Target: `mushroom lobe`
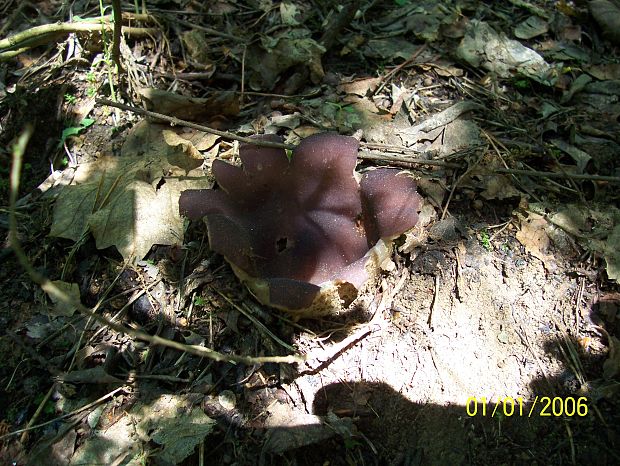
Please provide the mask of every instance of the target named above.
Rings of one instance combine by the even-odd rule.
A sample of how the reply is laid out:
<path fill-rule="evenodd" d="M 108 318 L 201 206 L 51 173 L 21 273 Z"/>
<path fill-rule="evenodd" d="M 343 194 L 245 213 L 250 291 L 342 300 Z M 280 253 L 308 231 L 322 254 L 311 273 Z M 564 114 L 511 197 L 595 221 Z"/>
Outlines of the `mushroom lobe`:
<path fill-rule="evenodd" d="M 363 175 L 359 185 L 354 176 L 359 141 L 354 138 L 327 133 L 309 136 L 294 149 L 290 162 L 284 150 L 248 144 L 241 145 L 240 156 L 243 167 L 234 166 L 220 160 L 213 161 L 212 170 L 221 190 L 190 190 L 182 192 L 179 203 L 181 213 L 192 219 L 206 217 L 210 247 L 225 257 L 237 275 L 261 302 L 300 315 L 315 315 L 329 313 L 341 307 L 341 301 L 350 302 L 375 268 L 390 257 L 389 240 L 416 225 L 421 200 L 412 179 L 394 169 L 375 169 Z M 276 136 L 266 136 L 257 140 L 280 141 Z"/>

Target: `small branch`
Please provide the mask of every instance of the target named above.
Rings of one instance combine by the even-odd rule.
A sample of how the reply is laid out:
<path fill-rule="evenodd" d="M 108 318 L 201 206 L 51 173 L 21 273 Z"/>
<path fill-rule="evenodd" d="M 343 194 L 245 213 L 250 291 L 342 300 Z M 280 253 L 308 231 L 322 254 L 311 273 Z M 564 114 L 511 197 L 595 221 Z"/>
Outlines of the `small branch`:
<path fill-rule="evenodd" d="M 111 53 L 113 62 L 117 65 L 117 73 L 120 74 L 123 69 L 120 58 L 120 47 L 122 27 L 122 13 L 120 0 L 112 0 L 113 14 L 114 25 L 113 36 L 113 40 L 112 51 Z"/>
<path fill-rule="evenodd" d="M 421 53 L 428 47 L 426 43 L 420 47 L 405 61 L 394 68 L 383 76 L 381 78 L 381 83 L 377 90 L 373 92 L 373 96 L 379 94 L 392 77 L 402 69 L 407 66 L 414 62 Z"/>
<path fill-rule="evenodd" d="M 0 50 L 9 50 L 20 46 L 23 42 L 29 46 L 33 46 L 29 43 L 34 39 L 52 34 L 66 34 L 78 32 L 99 32 L 102 27 L 101 22 L 89 21 L 84 22 L 66 23 L 59 23 L 37 26 L 4 39 L 0 40 Z M 157 29 L 153 28 L 131 27 L 123 27 L 122 32 L 129 36 L 145 36 L 156 33 Z M 104 22 L 103 26 L 108 31 L 113 31 L 113 25 L 109 22 Z"/>
<path fill-rule="evenodd" d="M 46 426 L 57 422 L 63 419 L 66 419 L 80 413 L 90 409 L 113 397 L 117 393 L 124 390 L 126 391 L 126 387 L 122 386 L 114 390 L 94 401 L 71 412 L 62 415 L 43 423 L 26 427 L 0 436 L 0 440 L 25 432 Z"/>
<path fill-rule="evenodd" d="M 529 170 L 504 168 L 494 168 L 492 169 L 487 169 L 486 172 L 479 170 L 472 171 L 472 175 L 484 175 L 489 176 L 489 172 L 503 174 L 525 175 L 526 176 L 552 178 L 596 181 L 607 182 L 615 184 L 620 184 L 620 177 L 607 176 L 603 175 L 580 174 L 568 173 L 563 173 Z"/>
<path fill-rule="evenodd" d="M 174 117 L 111 101 L 107 99 L 97 99 L 96 102 L 101 105 L 107 105 L 148 117 L 168 122 L 174 126 L 182 126 L 217 135 L 225 138 L 259 146 L 293 150 L 296 146 L 277 142 L 263 141 L 248 137 L 239 136 L 232 133 L 218 130 Z M 581 174 L 561 173 L 514 169 L 491 168 L 473 170 L 469 173 L 484 176 L 501 173 L 539 177 L 599 181 L 620 184 L 620 178 L 611 176 Z M 437 166 L 458 169 L 464 169 L 465 165 L 437 160 L 430 160 L 394 155 L 363 152 L 358 154 L 358 158 L 368 160 L 379 161 L 406 168 L 413 168 L 419 165 Z M 367 143 L 366 147 L 375 147 Z"/>
<path fill-rule="evenodd" d="M 378 161 L 389 163 L 393 165 L 400 166 L 407 168 L 412 168 L 416 165 L 422 165 L 437 166 L 449 168 L 462 168 L 461 164 L 447 162 L 439 160 L 430 160 L 417 158 L 392 155 L 387 155 L 386 153 L 366 152 L 362 152 L 358 154 L 358 158 L 365 160 Z"/>
<path fill-rule="evenodd" d="M 268 141 L 261 141 L 254 138 L 239 136 L 232 133 L 218 130 L 202 125 L 183 120 L 163 114 L 146 110 L 139 108 L 119 103 L 106 99 L 97 99 L 96 103 L 102 105 L 106 105 L 135 113 L 143 116 L 168 122 L 173 126 L 182 126 L 217 135 L 224 138 L 250 144 L 266 147 L 278 148 L 292 150 L 296 146 L 287 144 Z"/>
<path fill-rule="evenodd" d="M 244 43 L 247 41 L 241 36 L 237 36 L 219 31 L 215 29 L 207 27 L 194 23 L 190 21 L 180 19 L 175 17 L 175 23 L 185 25 L 191 28 L 205 32 L 206 34 L 215 36 L 230 40 L 234 42 L 240 43 Z"/>
<path fill-rule="evenodd" d="M 77 22 L 67 23 L 57 23 L 37 26 L 16 34 L 4 39 L 0 40 L 0 61 L 4 61 L 11 58 L 16 55 L 16 52 L 21 52 L 30 48 L 45 44 L 65 36 L 71 33 L 82 32 L 101 32 L 102 28 L 109 32 L 113 31 L 113 27 L 109 17 L 104 17 Z M 122 33 L 129 37 L 143 37 L 156 35 L 158 31 L 156 28 L 128 27 L 122 26 Z"/>

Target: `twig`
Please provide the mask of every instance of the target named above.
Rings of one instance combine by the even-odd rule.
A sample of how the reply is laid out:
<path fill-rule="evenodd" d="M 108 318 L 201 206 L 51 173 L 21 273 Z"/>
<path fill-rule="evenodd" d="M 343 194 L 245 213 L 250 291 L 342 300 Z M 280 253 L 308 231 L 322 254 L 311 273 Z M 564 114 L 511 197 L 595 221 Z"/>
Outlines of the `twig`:
<path fill-rule="evenodd" d="M 85 307 L 80 301 L 72 298 L 62 291 L 49 280 L 34 269 L 22 248 L 17 236 L 17 222 L 15 212 L 15 203 L 17 198 L 23 155 L 29 139 L 33 131 L 32 125 L 28 125 L 20 137 L 13 151 L 13 163 L 10 176 L 11 182 L 9 220 L 10 227 L 9 234 L 10 244 L 17 258 L 28 274 L 33 282 L 37 283 L 48 295 L 73 306 L 81 313 L 122 334 L 126 334 L 134 338 L 146 341 L 154 345 L 159 345 L 219 361 L 251 365 L 271 362 L 276 363 L 299 363 L 306 359 L 302 356 L 295 355 L 283 356 L 252 357 L 233 355 L 225 355 L 214 350 L 198 345 L 188 345 L 156 336 L 115 323 Z"/>
<path fill-rule="evenodd" d="M 248 137 L 239 136 L 229 132 L 217 130 L 206 126 L 197 124 L 170 116 L 119 103 L 106 99 L 97 99 L 96 103 L 102 105 L 106 105 L 135 113 L 152 118 L 168 122 L 173 126 L 182 126 L 217 135 L 229 139 L 250 144 L 266 147 L 279 148 L 291 150 L 296 147 L 293 145 L 268 141 L 263 141 Z"/>
<path fill-rule="evenodd" d="M 120 0 L 112 0 L 114 28 L 113 31 L 113 40 L 111 56 L 112 60 L 117 66 L 117 73 L 120 74 L 123 70 L 120 57 L 120 47 L 122 28 L 122 13 Z"/>
<path fill-rule="evenodd" d="M 437 166 L 449 168 L 461 168 L 462 164 L 447 162 L 440 160 L 431 160 L 409 157 L 397 156 L 374 152 L 362 152 L 358 154 L 358 158 L 365 160 L 381 161 L 396 165 L 404 166 L 406 168 L 411 168 L 415 165 L 424 165 Z"/>
<path fill-rule="evenodd" d="M 22 433 L 20 437 L 20 442 L 23 444 L 27 442 L 29 431 L 35 424 L 37 420 L 43 411 L 45 406 L 56 389 L 58 382 L 54 382 L 50 387 L 43 397 L 40 401 L 38 406 L 35 412 L 32 416 L 27 425 L 25 429 Z"/>
<path fill-rule="evenodd" d="M 245 90 L 245 67 L 247 50 L 247 46 L 244 46 L 243 51 L 241 63 L 241 84 L 239 102 L 239 106 L 242 107 L 244 102 Z"/>
<path fill-rule="evenodd" d="M 76 32 L 98 32 L 104 29 L 107 31 L 113 31 L 112 23 L 106 22 L 101 23 L 100 18 L 96 20 L 70 23 L 59 23 L 37 26 L 4 39 L 0 40 L 0 57 L 0 61 L 6 58 L 10 58 L 11 54 L 16 52 L 16 49 L 24 50 L 47 43 L 57 38 Z M 130 37 L 140 37 L 151 36 L 157 33 L 157 29 L 153 28 L 131 27 L 122 26 L 122 33 Z"/>
<path fill-rule="evenodd" d="M 440 284 L 439 275 L 435 275 L 434 280 L 433 297 L 431 306 L 427 321 L 428 326 L 432 331 L 433 327 L 433 316 L 437 317 L 438 301 L 439 290 Z"/>
<path fill-rule="evenodd" d="M 598 181 L 620 184 L 620 177 L 600 175 L 563 173 L 516 169 L 509 169 L 493 168 L 491 169 L 487 169 L 486 172 L 478 170 L 479 171 L 472 171 L 471 174 L 482 175 L 489 175 L 489 172 L 522 175 L 536 177 L 583 180 Z"/>
<path fill-rule="evenodd" d="M 339 355 L 343 353 L 369 335 L 380 330 L 384 329 L 387 324 L 383 316 L 389 300 L 394 297 L 389 297 L 387 292 L 381 296 L 379 304 L 377 304 L 375 299 L 369 308 L 370 312 L 374 306 L 373 316 L 370 321 L 363 325 L 353 333 L 341 341 L 325 349 L 319 350 L 310 355 L 310 360 L 313 363 L 308 362 L 306 368 L 300 371 L 298 375 L 316 374 L 330 364 Z"/>
<path fill-rule="evenodd" d="M 190 21 L 179 19 L 178 16 L 174 18 L 174 23 L 181 24 L 185 25 L 197 30 L 203 31 L 208 34 L 211 35 L 231 40 L 238 43 L 240 42 L 243 43 L 247 41 L 243 37 L 230 34 L 219 31 L 215 29 L 203 26 Z M 171 13 L 170 11 L 166 11 L 166 13 Z M 181 13 L 186 15 L 186 12 Z"/>
<path fill-rule="evenodd" d="M 271 338 L 276 342 L 285 348 L 291 351 L 295 351 L 295 348 L 283 341 L 272 332 L 260 321 L 257 318 L 235 303 L 232 300 L 219 290 L 215 289 L 216 293 L 217 293 L 232 306 L 238 311 L 251 321 L 258 329 L 262 333 L 267 335 Z"/>
<path fill-rule="evenodd" d="M 471 173 L 473 169 L 480 161 L 481 157 L 464 172 L 456 181 L 453 185 L 446 202 L 443 208 L 442 214 L 440 220 L 444 219 L 446 215 L 452 198 L 457 188 L 462 181 Z"/>
<path fill-rule="evenodd" d="M 232 133 L 218 130 L 174 117 L 111 101 L 107 99 L 97 99 L 95 103 L 114 107 L 171 123 L 174 126 L 182 126 L 217 135 L 225 138 L 259 146 L 293 150 L 296 146 L 282 143 L 258 140 L 254 138 L 239 136 Z M 537 177 L 557 178 L 599 181 L 620 184 L 620 177 L 597 175 L 562 173 L 536 171 L 530 170 L 490 168 L 488 169 L 472 169 L 469 174 L 488 176 L 497 173 L 516 174 Z M 381 155 L 370 153 L 360 153 L 357 158 L 384 162 L 411 168 L 416 165 L 433 165 L 451 168 L 463 168 L 463 165 L 439 160 L 429 160 L 389 155 Z"/>
<path fill-rule="evenodd" d="M 107 99 L 97 99 L 96 102 L 101 105 L 106 105 L 133 112 L 140 115 L 169 122 L 174 126 L 183 126 L 213 134 L 232 140 L 236 140 L 241 142 L 266 147 L 280 148 L 288 150 L 293 150 L 296 146 L 277 142 L 258 140 L 254 138 L 239 136 L 232 133 L 218 130 L 174 117 L 111 101 Z M 359 153 L 357 158 L 369 160 L 382 161 L 403 166 L 410 168 L 414 165 L 433 165 L 459 169 L 462 165 L 436 160 L 430 160 L 379 154 L 368 152 Z"/>

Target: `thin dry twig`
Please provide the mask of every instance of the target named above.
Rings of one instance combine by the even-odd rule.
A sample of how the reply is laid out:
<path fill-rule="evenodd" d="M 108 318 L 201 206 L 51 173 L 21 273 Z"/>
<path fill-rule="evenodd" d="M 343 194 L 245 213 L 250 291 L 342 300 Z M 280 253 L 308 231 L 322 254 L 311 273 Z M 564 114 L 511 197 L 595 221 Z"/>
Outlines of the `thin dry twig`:
<path fill-rule="evenodd" d="M 227 139 L 260 146 L 293 150 L 296 146 L 289 144 L 267 141 L 263 141 L 248 137 L 239 136 L 229 132 L 218 130 L 174 117 L 111 101 L 107 99 L 97 99 L 96 104 L 106 105 L 135 113 L 144 116 L 168 122 L 175 126 L 182 126 L 217 135 Z M 562 173 L 536 171 L 531 170 L 488 168 L 472 168 L 468 174 L 486 176 L 498 173 L 515 174 L 536 177 L 585 180 L 605 182 L 620 184 L 620 177 L 597 175 Z M 465 168 L 462 165 L 450 162 L 403 157 L 399 155 L 381 154 L 363 152 L 358 154 L 358 158 L 363 159 L 383 162 L 407 168 L 414 168 L 419 165 L 430 165 L 451 168 Z M 401 151 L 408 151 L 404 146 Z"/>
<path fill-rule="evenodd" d="M 440 220 L 444 219 L 446 215 L 452 198 L 456 190 L 459 185 L 473 170 L 478 164 L 481 158 L 481 156 L 478 160 L 469 167 L 467 169 L 456 181 L 453 185 L 442 211 L 442 216 L 441 214 Z"/>
<path fill-rule="evenodd" d="M 291 351 L 295 351 L 293 347 L 282 340 L 278 337 L 266 327 L 263 323 L 240 306 L 235 303 L 227 296 L 219 290 L 215 289 L 216 293 L 220 295 L 229 305 L 233 306 L 236 310 L 242 314 L 252 322 L 258 329 L 263 334 L 268 336 L 276 342 L 285 348 Z"/>
<path fill-rule="evenodd" d="M 382 83 L 373 94 L 374 95 L 378 94 L 387 84 L 392 77 L 400 70 L 414 62 L 419 55 L 427 48 L 427 44 L 425 43 L 414 52 L 408 59 L 391 70 L 381 78 Z"/>
<path fill-rule="evenodd" d="M 217 135 L 230 140 L 236 140 L 240 142 L 268 147 L 292 150 L 296 146 L 287 144 L 268 141 L 262 141 L 247 137 L 239 136 L 229 132 L 217 130 L 206 126 L 194 123 L 174 117 L 115 102 L 107 99 L 97 99 L 96 104 L 105 105 L 132 112 L 137 114 L 171 123 L 172 126 L 182 126 Z"/>
<path fill-rule="evenodd" d="M 114 27 L 113 32 L 112 57 L 112 61 L 116 64 L 117 68 L 117 73 L 121 73 L 123 70 L 120 54 L 120 47 L 122 28 L 122 13 L 120 0 L 113 0 L 112 3 L 113 11 Z"/>

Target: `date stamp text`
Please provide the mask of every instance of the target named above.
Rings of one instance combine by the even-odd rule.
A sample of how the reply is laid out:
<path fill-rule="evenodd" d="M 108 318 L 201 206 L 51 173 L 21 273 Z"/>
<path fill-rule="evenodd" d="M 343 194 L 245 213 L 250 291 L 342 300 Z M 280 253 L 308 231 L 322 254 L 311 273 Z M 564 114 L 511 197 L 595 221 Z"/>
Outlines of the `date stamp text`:
<path fill-rule="evenodd" d="M 535 399 L 529 402 L 520 397 L 515 398 L 507 396 L 495 400 L 484 397 L 470 397 L 467 399 L 466 408 L 467 415 L 471 417 L 478 416 L 489 417 L 501 416 L 508 417 L 517 416 L 521 417 L 525 416 L 530 417 L 534 416 L 545 417 L 575 417 L 573 416 L 583 417 L 588 414 L 588 406 L 586 397 L 568 397 L 564 398 L 560 397 L 536 396 Z"/>

